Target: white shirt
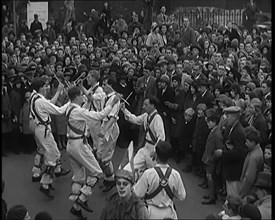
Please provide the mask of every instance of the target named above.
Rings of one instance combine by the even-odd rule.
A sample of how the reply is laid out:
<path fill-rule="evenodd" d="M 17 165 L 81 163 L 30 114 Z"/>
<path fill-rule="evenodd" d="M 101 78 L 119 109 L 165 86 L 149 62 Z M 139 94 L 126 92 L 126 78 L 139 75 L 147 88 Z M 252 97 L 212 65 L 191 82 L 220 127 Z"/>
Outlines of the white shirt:
<path fill-rule="evenodd" d="M 165 141 L 165 133 L 163 121 L 160 115 L 158 113 L 153 119 L 150 124 L 150 126 L 149 126 L 154 136 L 157 140 L 160 140 Z M 146 112 L 138 116 L 134 116 L 136 115 L 130 113 L 126 108 L 124 111 L 125 119 L 132 123 L 139 125 L 143 125 L 146 130 L 148 118 L 151 117 Z M 150 136 L 148 131 L 145 138 L 148 140 L 153 141 Z M 151 115 L 154 113 L 152 112 L 150 115 Z"/>
<path fill-rule="evenodd" d="M 134 190 L 137 196 L 141 198 L 144 198 L 145 194 L 149 194 L 155 191 L 159 185 L 160 179 L 158 174 L 154 168 L 151 168 L 146 170 L 138 181 L 134 186 Z M 172 171 L 168 181 L 169 186 L 174 195 L 174 197 L 182 201 L 185 199 L 186 195 L 186 191 L 184 186 L 180 175 L 178 171 L 174 169 L 172 169 Z M 171 207 L 173 206 L 173 202 L 169 197 L 164 189 L 162 189 L 159 194 L 157 194 L 154 198 L 147 200 L 147 204 L 150 205 L 150 204 L 159 207 Z M 169 166 L 168 164 L 157 164 L 156 166 L 160 167 L 164 175 L 166 171 Z"/>
<path fill-rule="evenodd" d="M 51 122 L 50 115 L 50 114 L 55 115 L 59 115 L 64 114 L 69 104 L 69 102 L 64 105 L 60 107 L 57 106 L 52 103 L 41 94 L 37 93 L 38 92 L 33 91 L 32 95 L 35 94 L 35 96 L 39 96 L 40 98 L 35 101 L 35 109 L 37 113 L 41 118 L 44 122 L 48 120 L 48 118 Z M 34 97 L 31 101 L 30 106 L 31 104 L 31 112 L 35 115 L 32 108 Z M 37 119 L 36 115 L 34 120 L 37 125 L 40 121 Z"/>
<path fill-rule="evenodd" d="M 101 112 L 91 111 L 85 109 L 74 103 L 70 103 L 69 107 L 67 109 L 66 114 L 66 116 L 68 112 L 73 106 L 77 107 L 72 110 L 72 111 L 69 118 L 69 121 L 72 126 L 82 131 L 84 131 L 84 130 L 86 127 L 87 122 L 89 122 L 93 120 L 101 120 L 107 116 L 111 111 L 112 109 L 111 105 L 106 106 Z M 71 129 L 67 129 L 67 135 L 71 137 L 78 137 L 79 135 L 74 133 Z"/>

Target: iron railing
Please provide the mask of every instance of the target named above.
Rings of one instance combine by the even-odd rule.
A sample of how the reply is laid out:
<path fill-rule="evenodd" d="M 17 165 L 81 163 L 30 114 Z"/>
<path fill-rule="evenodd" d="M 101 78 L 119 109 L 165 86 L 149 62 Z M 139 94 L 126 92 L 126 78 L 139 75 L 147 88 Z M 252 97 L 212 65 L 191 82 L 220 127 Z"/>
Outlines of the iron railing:
<path fill-rule="evenodd" d="M 207 24 L 214 25 L 212 24 L 221 25 L 226 25 L 227 20 L 230 20 L 240 26 L 242 25 L 242 14 L 244 9 L 240 9 L 228 10 L 219 8 L 211 7 L 179 7 L 174 11 L 176 18 L 177 21 L 182 28 L 183 24 L 183 20 L 184 16 L 189 18 L 190 24 L 192 27 L 197 29 L 203 27 Z"/>

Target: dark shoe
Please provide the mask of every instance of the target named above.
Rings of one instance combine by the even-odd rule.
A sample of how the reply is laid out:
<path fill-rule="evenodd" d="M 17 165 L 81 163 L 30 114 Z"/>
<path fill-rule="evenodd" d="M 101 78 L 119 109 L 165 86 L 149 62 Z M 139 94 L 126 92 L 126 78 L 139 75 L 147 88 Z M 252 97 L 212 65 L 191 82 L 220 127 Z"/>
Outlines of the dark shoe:
<path fill-rule="evenodd" d="M 46 189 L 41 185 L 39 189 L 41 192 L 45 194 L 48 198 L 53 199 L 55 198 L 53 197 L 55 196 L 51 195 L 50 189 Z"/>
<path fill-rule="evenodd" d="M 84 216 L 83 215 L 81 210 L 76 210 L 73 206 L 70 210 L 70 212 L 71 214 L 76 216 L 81 220 L 86 220 L 88 219 Z"/>
<path fill-rule="evenodd" d="M 181 171 L 188 173 L 190 173 L 192 170 L 192 168 L 188 166 L 187 166 Z"/>
<path fill-rule="evenodd" d="M 204 194 L 203 199 L 207 199 L 206 200 L 210 198 L 209 195 L 205 195 Z"/>
<path fill-rule="evenodd" d="M 206 177 L 206 173 L 203 171 L 197 176 L 201 178 L 202 178 Z"/>
<path fill-rule="evenodd" d="M 50 190 L 55 191 L 55 189 L 52 185 L 51 183 L 49 186 L 49 188 Z"/>
<path fill-rule="evenodd" d="M 200 203 L 204 205 L 216 204 L 216 200 L 214 199 L 207 199 L 205 200 L 204 200 Z"/>
<path fill-rule="evenodd" d="M 55 177 L 66 176 L 69 172 L 70 174 L 70 170 L 64 170 L 62 167 L 61 170 L 59 173 L 55 173 Z"/>
<path fill-rule="evenodd" d="M 201 187 L 202 186 L 208 183 L 204 181 L 205 182 L 203 182 L 197 185 Z"/>
<path fill-rule="evenodd" d="M 209 187 L 207 183 L 200 186 L 200 187 L 204 189 L 208 189 Z"/>
<path fill-rule="evenodd" d="M 41 178 L 41 176 L 36 177 L 32 176 L 32 182 L 40 182 Z"/>
<path fill-rule="evenodd" d="M 226 197 L 227 194 L 226 191 L 222 191 L 224 192 L 217 194 L 222 197 Z"/>
<path fill-rule="evenodd" d="M 108 181 L 106 179 L 104 183 L 103 181 L 104 189 L 103 187 L 103 192 L 107 192 L 111 190 L 116 184 L 116 180 Z"/>
<path fill-rule="evenodd" d="M 76 203 L 82 207 L 82 208 L 88 212 L 91 212 L 92 214 L 93 210 L 89 208 L 91 207 L 89 207 L 87 201 L 84 202 L 79 199 L 78 200 L 77 198 Z"/>

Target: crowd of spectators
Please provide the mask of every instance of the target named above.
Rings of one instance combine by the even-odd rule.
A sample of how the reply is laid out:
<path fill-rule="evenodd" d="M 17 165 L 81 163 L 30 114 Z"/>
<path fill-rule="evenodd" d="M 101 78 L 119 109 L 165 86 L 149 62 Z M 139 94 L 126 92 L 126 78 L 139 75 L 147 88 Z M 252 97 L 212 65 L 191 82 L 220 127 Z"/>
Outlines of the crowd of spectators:
<path fill-rule="evenodd" d="M 230 149 L 231 143 L 225 143 L 226 124 L 224 124 L 225 116 L 223 109 L 232 106 L 240 108 L 240 113 L 237 118 L 242 128 L 243 141 L 241 141 L 241 147 L 250 158 L 243 157 L 238 175 L 233 168 L 225 171 L 246 186 L 241 194 L 242 200 L 252 191 L 257 177 L 257 173 L 264 170 L 271 175 L 270 167 L 272 126 L 271 95 L 272 68 L 271 63 L 271 29 L 260 31 L 255 28 L 250 31 L 240 28 L 229 19 L 225 27 L 221 25 L 216 28 L 210 24 L 197 30 L 191 27 L 188 17 L 183 17 L 183 28 L 177 24 L 173 13 L 167 14 L 164 6 L 152 24 L 150 32 L 144 29 L 142 20 L 137 12 L 131 12 L 132 20 L 126 21 L 122 15 L 112 19 L 108 6 L 95 16 L 93 10 L 84 24 L 74 20 L 67 23 L 66 29 L 55 28 L 55 20 L 47 21 L 47 27 L 44 31 L 36 14 L 30 30 L 24 21 L 16 36 L 7 16 L 3 19 L 2 38 L 2 156 L 7 156 L 7 151 L 32 153 L 36 147 L 32 134 L 28 127 L 29 117 L 29 100 L 31 92 L 30 86 L 34 77 L 42 77 L 48 85 L 48 99 L 54 95 L 60 80 L 65 84 L 72 82 L 80 76 L 92 69 L 100 71 L 100 83 L 104 84 L 107 79 L 112 79 L 113 88 L 125 98 L 129 96 L 127 109 L 138 115 L 142 113 L 142 103 L 147 96 L 156 96 L 159 101 L 158 112 L 163 118 L 167 140 L 172 144 L 177 162 L 184 160 L 186 165 L 183 170 L 187 172 L 195 171 L 197 175 L 207 180 L 205 165 L 209 159 L 204 158 L 210 130 L 208 120 L 219 128 L 223 145 L 216 149 Z M 121 131 L 117 146 L 124 147 L 134 138 L 137 149 L 142 145 L 141 137 L 144 131 L 126 122 L 121 113 L 119 121 Z M 228 194 L 223 173 L 225 168 L 221 164 L 222 156 L 217 153 L 213 149 L 209 156 L 215 161 L 214 181 L 219 195 L 224 197 Z M 60 149 L 66 148 L 66 116 L 52 117 L 52 129 Z M 256 145 L 261 158 L 253 170 L 243 165 L 256 163 L 251 155 Z M 56 105 L 63 106 L 68 100 L 66 86 Z M 208 188 L 208 181 L 203 181 L 202 188 Z"/>

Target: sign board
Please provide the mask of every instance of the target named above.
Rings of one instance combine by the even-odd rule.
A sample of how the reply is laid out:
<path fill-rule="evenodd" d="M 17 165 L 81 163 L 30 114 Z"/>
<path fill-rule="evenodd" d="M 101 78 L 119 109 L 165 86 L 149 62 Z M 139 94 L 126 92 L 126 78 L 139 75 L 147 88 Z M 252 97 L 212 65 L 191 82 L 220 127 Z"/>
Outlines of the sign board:
<path fill-rule="evenodd" d="M 34 20 L 34 14 L 38 14 L 38 19 L 41 23 L 43 28 L 43 31 L 46 27 L 46 23 L 48 20 L 48 2 L 29 2 L 27 5 L 27 22 L 29 29 L 31 24 Z"/>

